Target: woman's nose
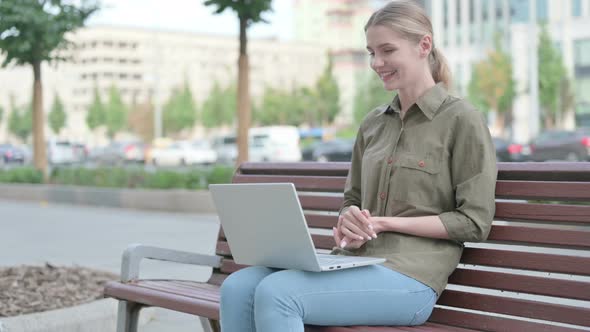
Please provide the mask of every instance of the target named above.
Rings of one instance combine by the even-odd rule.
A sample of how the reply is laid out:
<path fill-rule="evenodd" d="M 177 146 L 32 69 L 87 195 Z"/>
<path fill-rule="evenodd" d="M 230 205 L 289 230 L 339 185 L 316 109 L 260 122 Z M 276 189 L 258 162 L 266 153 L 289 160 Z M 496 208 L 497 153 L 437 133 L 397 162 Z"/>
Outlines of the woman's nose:
<path fill-rule="evenodd" d="M 371 67 L 374 69 L 378 68 L 384 65 L 384 62 L 380 57 L 376 56 L 375 55 L 371 61 Z"/>

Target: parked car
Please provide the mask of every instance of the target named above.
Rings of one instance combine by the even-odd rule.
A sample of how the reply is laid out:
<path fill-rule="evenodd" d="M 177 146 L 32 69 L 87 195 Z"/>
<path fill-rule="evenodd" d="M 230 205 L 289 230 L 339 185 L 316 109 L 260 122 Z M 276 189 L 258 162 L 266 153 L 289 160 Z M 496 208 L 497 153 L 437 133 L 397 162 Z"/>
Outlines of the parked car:
<path fill-rule="evenodd" d="M 520 144 L 512 143 L 502 138 L 497 137 L 493 137 L 492 139 L 495 146 L 496 154 L 496 158 L 498 162 L 520 162 L 527 161 L 530 156 L 530 149 L 529 145 L 525 144 Z"/>
<path fill-rule="evenodd" d="M 75 155 L 74 148 L 69 141 L 49 140 L 47 144 L 47 157 L 49 164 L 55 165 L 66 164 L 73 164 L 76 160 Z"/>
<path fill-rule="evenodd" d="M 531 160 L 536 161 L 562 160 L 571 161 L 586 161 L 590 160 L 590 128 L 583 128 L 571 131 L 563 130 L 550 130 L 542 133 L 530 144 L 531 154 Z"/>
<path fill-rule="evenodd" d="M 218 163 L 234 165 L 237 157 L 237 148 L 236 139 L 235 135 L 227 135 L 223 136 L 217 137 L 213 139 L 212 148 L 216 151 L 217 155 L 217 161 Z"/>
<path fill-rule="evenodd" d="M 354 144 L 354 139 L 332 139 L 334 140 L 316 142 L 307 147 L 302 150 L 302 159 L 306 161 L 316 161 L 320 162 L 335 161 L 350 161 L 352 157 L 352 152 Z"/>
<path fill-rule="evenodd" d="M 138 141 L 115 141 L 102 149 L 97 151 L 97 153 L 93 155 L 96 162 L 105 165 L 121 165 L 127 163 L 143 163 L 145 159 L 145 147 L 143 143 Z"/>
<path fill-rule="evenodd" d="M 293 126 L 270 126 L 268 127 L 263 127 L 251 128 L 249 131 L 249 160 L 256 162 L 266 161 L 293 162 L 301 160 L 301 150 L 299 146 L 299 130 Z"/>
<path fill-rule="evenodd" d="M 10 144 L 0 144 L 0 165 L 8 164 L 13 163 L 24 164 L 25 160 L 25 155 L 23 151 L 19 148 Z"/>
<path fill-rule="evenodd" d="M 217 160 L 217 153 L 215 152 L 207 141 L 178 141 L 164 147 L 157 148 L 153 148 L 151 152 L 151 160 L 154 165 L 176 166 L 181 165 L 196 165 L 194 164 L 209 165 L 215 163 Z"/>

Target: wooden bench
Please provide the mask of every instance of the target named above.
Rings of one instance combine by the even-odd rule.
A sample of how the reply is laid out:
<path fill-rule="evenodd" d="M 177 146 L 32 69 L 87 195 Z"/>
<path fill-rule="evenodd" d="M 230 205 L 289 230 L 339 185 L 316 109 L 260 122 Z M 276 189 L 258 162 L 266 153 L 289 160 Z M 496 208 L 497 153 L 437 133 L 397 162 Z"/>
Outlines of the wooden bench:
<path fill-rule="evenodd" d="M 590 163 L 498 163 L 499 172 L 496 190 L 497 199 L 495 221 L 487 242 L 476 244 L 467 243 L 459 268 L 450 276 L 449 285 L 440 298 L 434 311 L 427 324 L 415 327 L 307 327 L 309 331 L 339 332 L 351 331 L 590 331 Z M 227 275 L 243 267 L 235 264 L 221 229 L 217 242 L 216 255 L 202 255 L 139 245 L 130 246 L 123 255 L 121 282 L 109 282 L 105 287 L 104 295 L 119 300 L 118 332 L 136 331 L 139 311 L 142 307 L 155 306 L 200 316 L 206 331 L 217 330 L 219 315 L 219 286 Z M 329 231 L 337 219 L 337 212 L 343 200 L 342 194 L 349 163 L 244 163 L 238 170 L 232 180 L 237 183 L 266 182 L 291 182 L 295 183 L 317 250 L 329 250 L 335 245 Z M 151 280 L 139 279 L 139 263 L 143 258 L 212 266 L 212 277 L 205 283 L 174 280 Z"/>

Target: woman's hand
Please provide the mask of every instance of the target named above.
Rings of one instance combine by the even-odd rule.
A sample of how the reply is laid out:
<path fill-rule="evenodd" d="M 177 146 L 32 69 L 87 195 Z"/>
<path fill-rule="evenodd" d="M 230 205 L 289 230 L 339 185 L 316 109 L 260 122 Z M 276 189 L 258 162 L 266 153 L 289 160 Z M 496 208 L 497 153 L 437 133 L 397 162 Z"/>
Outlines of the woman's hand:
<path fill-rule="evenodd" d="M 339 217 L 337 227 L 333 227 L 333 233 L 336 244 L 342 248 L 350 248 L 354 249 L 358 248 L 368 241 L 378 236 L 373 229 L 370 212 L 366 209 L 361 211 L 357 206 L 351 206 L 346 212 Z"/>

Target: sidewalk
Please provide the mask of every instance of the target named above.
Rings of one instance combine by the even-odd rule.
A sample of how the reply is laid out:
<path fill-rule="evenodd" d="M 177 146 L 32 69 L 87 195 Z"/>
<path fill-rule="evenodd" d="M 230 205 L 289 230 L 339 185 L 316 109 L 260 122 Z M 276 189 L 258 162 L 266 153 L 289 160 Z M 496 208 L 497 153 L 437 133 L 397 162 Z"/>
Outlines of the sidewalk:
<path fill-rule="evenodd" d="M 201 253 L 213 253 L 218 229 L 217 217 L 213 215 L 181 214 L 102 208 L 83 206 L 45 204 L 17 201 L 0 201 L 0 252 L 9 254 L 0 255 L 0 266 L 31 264 L 39 265 L 48 262 L 58 265 L 80 265 L 119 273 L 121 254 L 128 244 L 139 243 Z M 156 278 L 161 277 L 181 278 L 202 281 L 206 280 L 212 271 L 208 268 L 161 262 L 146 261 L 141 267 L 142 277 Z M 166 331 L 175 332 L 202 331 L 199 320 L 193 316 L 157 309 L 156 318 L 140 330 L 144 332 Z"/>

